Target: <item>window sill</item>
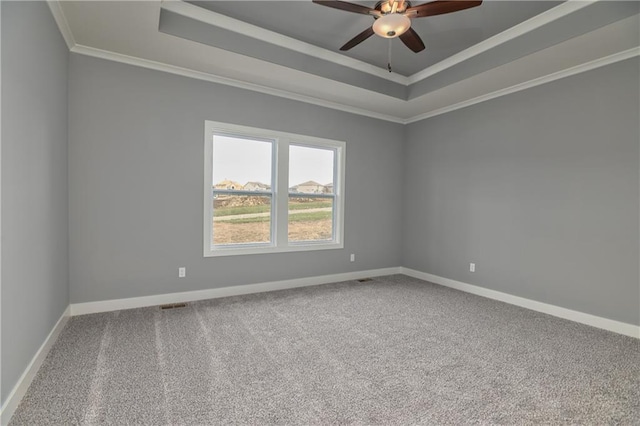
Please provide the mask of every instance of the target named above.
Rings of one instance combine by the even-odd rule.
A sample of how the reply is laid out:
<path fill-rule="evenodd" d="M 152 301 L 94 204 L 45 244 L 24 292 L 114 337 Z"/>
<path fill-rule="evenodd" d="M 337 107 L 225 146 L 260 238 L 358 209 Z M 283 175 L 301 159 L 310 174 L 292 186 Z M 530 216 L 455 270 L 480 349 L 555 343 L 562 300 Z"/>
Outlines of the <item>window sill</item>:
<path fill-rule="evenodd" d="M 270 246 L 258 247 L 260 246 L 231 248 L 205 249 L 204 253 L 204 257 L 234 256 L 243 255 L 268 254 L 275 253 L 288 253 L 325 250 L 338 249 L 344 249 L 344 243 L 324 243 L 308 244 L 292 245 L 284 247 L 278 247 Z"/>

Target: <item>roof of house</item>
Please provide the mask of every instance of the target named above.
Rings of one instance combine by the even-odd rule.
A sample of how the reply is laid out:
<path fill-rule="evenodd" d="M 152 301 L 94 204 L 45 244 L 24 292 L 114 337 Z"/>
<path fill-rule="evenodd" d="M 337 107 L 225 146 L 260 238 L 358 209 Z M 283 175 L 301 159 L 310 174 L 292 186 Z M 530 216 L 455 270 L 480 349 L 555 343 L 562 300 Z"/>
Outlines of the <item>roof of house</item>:
<path fill-rule="evenodd" d="M 237 182 L 225 179 L 225 180 L 219 182 L 214 184 L 215 187 L 219 187 L 224 186 L 224 187 L 233 186 L 236 188 L 243 188 L 243 185 Z"/>
<path fill-rule="evenodd" d="M 317 182 L 311 180 L 297 185 L 296 185 L 297 187 L 304 186 L 325 186 Z"/>

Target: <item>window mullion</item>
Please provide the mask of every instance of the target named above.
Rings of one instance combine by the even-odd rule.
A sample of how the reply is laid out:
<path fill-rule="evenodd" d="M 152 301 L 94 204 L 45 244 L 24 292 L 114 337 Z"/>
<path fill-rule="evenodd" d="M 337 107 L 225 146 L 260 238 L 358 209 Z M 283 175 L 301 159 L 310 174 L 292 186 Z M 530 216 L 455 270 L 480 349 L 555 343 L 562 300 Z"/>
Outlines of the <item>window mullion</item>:
<path fill-rule="evenodd" d="M 336 161 L 334 171 L 334 232 L 334 240 L 343 245 L 344 231 L 345 209 L 344 201 L 345 199 L 344 194 L 345 188 L 344 184 L 345 174 L 345 169 L 344 148 L 340 149 L 336 149 Z"/>
<path fill-rule="evenodd" d="M 288 180 L 289 174 L 288 170 L 289 166 L 289 139 L 285 138 L 279 138 L 277 144 L 277 160 L 275 164 L 277 169 L 275 202 L 276 206 L 275 211 L 275 234 L 278 247 L 284 247 L 288 245 Z"/>
<path fill-rule="evenodd" d="M 213 132 L 207 123 L 205 130 L 204 164 L 204 222 L 203 227 L 204 233 L 203 240 L 203 246 L 205 255 L 211 252 L 213 243 L 212 238 L 213 200 L 212 168 L 213 162 Z"/>

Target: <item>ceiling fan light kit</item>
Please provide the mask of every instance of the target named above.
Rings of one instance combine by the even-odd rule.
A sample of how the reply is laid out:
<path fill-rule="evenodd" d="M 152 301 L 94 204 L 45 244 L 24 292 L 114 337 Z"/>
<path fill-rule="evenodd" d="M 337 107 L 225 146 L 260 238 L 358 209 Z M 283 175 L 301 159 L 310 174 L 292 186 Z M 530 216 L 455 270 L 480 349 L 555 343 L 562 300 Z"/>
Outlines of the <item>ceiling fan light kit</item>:
<path fill-rule="evenodd" d="M 372 27 L 375 33 L 376 34 L 384 38 L 393 38 L 398 37 L 405 33 L 411 27 L 411 21 L 407 16 L 396 13 L 391 13 L 376 19 Z"/>

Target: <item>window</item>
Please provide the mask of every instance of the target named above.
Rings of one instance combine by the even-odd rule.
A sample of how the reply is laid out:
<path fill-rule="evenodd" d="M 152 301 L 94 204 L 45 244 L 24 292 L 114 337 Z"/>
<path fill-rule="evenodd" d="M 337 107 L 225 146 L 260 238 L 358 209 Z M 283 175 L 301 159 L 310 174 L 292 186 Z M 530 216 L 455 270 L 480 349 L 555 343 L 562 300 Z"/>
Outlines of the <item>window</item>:
<path fill-rule="evenodd" d="M 205 127 L 204 230 L 204 256 L 218 256 L 343 248 L 344 199 L 344 169 L 345 143 L 337 141 L 207 121 Z"/>

